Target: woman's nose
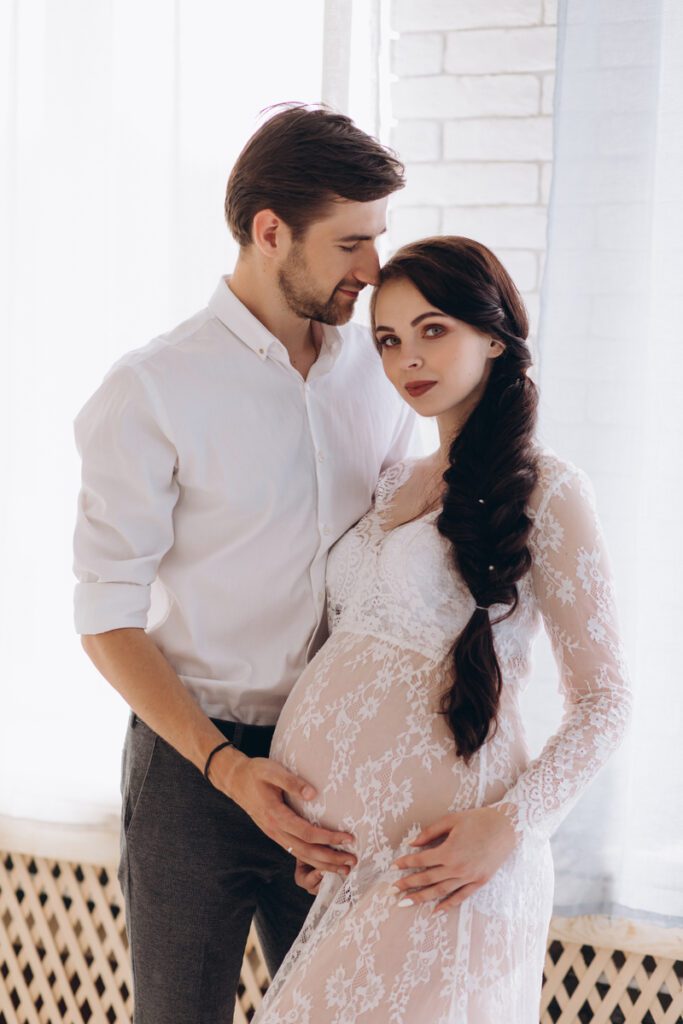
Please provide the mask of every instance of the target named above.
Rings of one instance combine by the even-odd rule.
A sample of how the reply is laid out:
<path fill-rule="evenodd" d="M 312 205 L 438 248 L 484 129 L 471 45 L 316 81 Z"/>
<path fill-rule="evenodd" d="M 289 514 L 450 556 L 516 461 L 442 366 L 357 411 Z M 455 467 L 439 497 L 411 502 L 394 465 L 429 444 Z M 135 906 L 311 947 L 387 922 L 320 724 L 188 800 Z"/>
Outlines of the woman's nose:
<path fill-rule="evenodd" d="M 412 353 L 406 353 L 403 358 L 402 361 L 406 369 L 412 369 L 420 367 L 424 361 L 416 351 Z"/>

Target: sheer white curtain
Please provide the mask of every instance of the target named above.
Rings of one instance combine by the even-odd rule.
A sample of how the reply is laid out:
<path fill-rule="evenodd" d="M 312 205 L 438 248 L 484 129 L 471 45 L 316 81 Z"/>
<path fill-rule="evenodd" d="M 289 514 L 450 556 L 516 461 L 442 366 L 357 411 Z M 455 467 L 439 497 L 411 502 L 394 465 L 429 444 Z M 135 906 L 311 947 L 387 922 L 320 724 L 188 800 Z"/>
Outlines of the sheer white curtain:
<path fill-rule="evenodd" d="M 636 699 L 634 723 L 626 746 L 600 777 L 554 839 L 559 913 L 607 913 L 683 925 L 683 804 L 681 800 L 683 689 L 680 684 L 683 611 L 680 508 L 683 497 L 683 407 L 680 396 L 683 368 L 683 7 L 678 0 L 560 0 L 555 125 L 554 177 L 550 204 L 548 257 L 543 289 L 539 350 L 545 440 L 586 469 L 595 483 L 613 562 Z"/>
<path fill-rule="evenodd" d="M 71 548 L 79 470 L 72 434 L 72 418 L 119 354 L 140 345 L 204 305 L 220 275 L 230 269 L 235 250 L 223 220 L 222 205 L 228 170 L 266 105 L 287 100 L 321 100 L 323 8 L 316 0 L 300 0 L 294 10 L 274 0 L 235 5 L 219 0 L 16 0 L 0 5 L 0 340 L 2 355 L 0 415 L 0 521 L 2 700 L 0 707 L 0 813 L 64 821 L 92 820 L 117 804 L 120 750 L 125 723 L 125 705 L 90 665 L 73 630 Z"/>

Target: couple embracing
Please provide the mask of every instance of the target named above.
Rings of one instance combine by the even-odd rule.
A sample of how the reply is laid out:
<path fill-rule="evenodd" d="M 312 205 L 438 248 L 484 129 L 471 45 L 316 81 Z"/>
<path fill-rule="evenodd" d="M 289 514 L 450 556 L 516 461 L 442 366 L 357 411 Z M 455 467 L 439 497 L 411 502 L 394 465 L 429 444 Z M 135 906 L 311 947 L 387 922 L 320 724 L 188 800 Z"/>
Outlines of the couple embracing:
<path fill-rule="evenodd" d="M 132 708 L 123 754 L 120 879 L 126 902 L 137 1024 L 230 1024 L 247 933 L 253 917 L 273 981 L 255 1021 L 266 1024 L 536 1024 L 554 882 L 548 838 L 618 743 L 629 716 L 629 695 L 608 566 L 588 480 L 582 472 L 539 444 L 525 307 L 502 263 L 480 243 L 461 237 L 432 237 L 403 247 L 380 269 L 375 244 L 384 229 L 387 198 L 403 185 L 403 169 L 396 157 L 342 114 L 291 104 L 272 116 L 246 144 L 228 180 L 225 216 L 240 249 L 233 275 L 220 281 L 205 310 L 117 362 L 75 420 L 83 473 L 75 538 L 76 626 L 89 657 Z M 562 723 L 535 760 L 529 760 L 519 708 L 534 636 L 542 620 L 553 645 L 566 708 Z M 437 419 L 440 447 L 426 458 L 408 455 L 415 413 Z M 372 334 L 350 322 L 359 291 L 371 285 Z M 146 630 L 153 596 L 157 622 Z"/>

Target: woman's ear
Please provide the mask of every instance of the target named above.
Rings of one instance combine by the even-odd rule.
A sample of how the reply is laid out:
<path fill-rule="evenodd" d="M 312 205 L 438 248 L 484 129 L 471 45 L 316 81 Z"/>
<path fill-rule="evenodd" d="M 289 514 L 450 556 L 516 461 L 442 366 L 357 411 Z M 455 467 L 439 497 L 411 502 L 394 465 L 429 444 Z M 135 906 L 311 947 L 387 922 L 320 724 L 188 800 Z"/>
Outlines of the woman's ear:
<path fill-rule="evenodd" d="M 491 337 L 490 341 L 488 354 L 488 358 L 496 358 L 503 354 L 505 347 L 504 343 L 499 338 Z"/>

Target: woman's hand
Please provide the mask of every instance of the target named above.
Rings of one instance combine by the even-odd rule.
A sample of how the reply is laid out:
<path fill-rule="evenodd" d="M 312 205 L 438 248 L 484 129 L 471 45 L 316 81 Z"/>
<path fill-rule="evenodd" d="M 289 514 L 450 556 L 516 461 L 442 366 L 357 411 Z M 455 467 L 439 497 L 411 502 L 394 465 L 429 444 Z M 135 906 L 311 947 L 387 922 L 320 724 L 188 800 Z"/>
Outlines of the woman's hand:
<path fill-rule="evenodd" d="M 393 866 L 400 869 L 415 869 L 395 884 L 401 898 L 399 905 L 418 904 L 438 900 L 434 913 L 459 905 L 488 881 L 516 848 L 518 837 L 510 820 L 500 808 L 483 807 L 445 815 L 427 828 L 412 842 L 411 846 L 424 846 L 441 838 L 440 843 L 420 852 L 400 857 Z"/>

